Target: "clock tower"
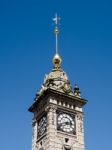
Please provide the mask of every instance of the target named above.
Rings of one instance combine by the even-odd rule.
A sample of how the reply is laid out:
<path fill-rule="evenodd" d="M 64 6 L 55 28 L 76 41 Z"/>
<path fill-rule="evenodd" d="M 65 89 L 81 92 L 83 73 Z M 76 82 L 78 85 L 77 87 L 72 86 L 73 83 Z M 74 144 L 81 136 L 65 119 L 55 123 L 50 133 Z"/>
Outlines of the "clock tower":
<path fill-rule="evenodd" d="M 54 31 L 56 39 L 56 53 L 54 57 L 53 58 L 53 68 L 48 75 L 45 75 L 44 82 L 41 87 L 37 92 L 33 103 L 29 109 L 29 111 L 33 113 L 32 126 L 32 150 L 84 150 L 84 141 L 83 114 L 83 107 L 87 102 L 87 100 L 86 100 L 81 97 L 79 89 L 77 85 L 76 84 L 74 89 L 72 89 L 71 85 L 66 73 L 65 73 L 61 67 L 61 61 L 62 61 L 58 51 L 58 37 L 59 31 L 58 24 L 60 19 L 56 15 L 54 19 L 53 20 L 55 24 L 55 28 Z"/>

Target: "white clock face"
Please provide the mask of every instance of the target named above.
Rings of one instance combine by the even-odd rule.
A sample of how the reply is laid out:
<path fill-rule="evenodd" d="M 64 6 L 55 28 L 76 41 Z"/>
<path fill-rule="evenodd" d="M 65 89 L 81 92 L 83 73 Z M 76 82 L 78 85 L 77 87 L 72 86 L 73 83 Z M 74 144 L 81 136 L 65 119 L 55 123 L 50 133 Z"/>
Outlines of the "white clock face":
<path fill-rule="evenodd" d="M 75 125 L 74 120 L 72 116 L 64 113 L 60 114 L 59 113 L 58 120 L 58 129 L 65 132 L 72 133 L 73 133 L 75 129 Z"/>
<path fill-rule="evenodd" d="M 44 116 L 39 120 L 38 125 L 38 136 L 40 136 L 44 134 L 46 130 L 46 126 L 47 120 L 46 116 Z"/>

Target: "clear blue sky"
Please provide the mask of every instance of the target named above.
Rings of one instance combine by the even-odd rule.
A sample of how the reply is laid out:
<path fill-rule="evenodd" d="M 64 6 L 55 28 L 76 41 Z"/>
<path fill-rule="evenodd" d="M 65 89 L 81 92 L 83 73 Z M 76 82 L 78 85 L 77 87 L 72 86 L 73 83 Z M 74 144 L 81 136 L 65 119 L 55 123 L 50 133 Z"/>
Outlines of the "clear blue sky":
<path fill-rule="evenodd" d="M 0 150 L 31 150 L 31 121 L 32 115 L 27 110 L 30 105 L 33 101 L 34 96 L 37 90 L 43 82 L 44 75 L 49 72 L 52 68 L 51 60 L 55 51 L 53 29 L 52 18 L 57 11 L 61 18 L 59 44 L 60 50 L 60 54 L 63 60 L 62 67 L 66 71 L 73 86 L 78 82 L 83 97 L 89 101 L 85 108 L 85 134 L 86 150 L 112 150 L 112 116 L 111 118 L 112 110 L 112 0 L 77 0 L 79 1 L 71 0 L 9 0 L 0 1 L 0 107 Z"/>

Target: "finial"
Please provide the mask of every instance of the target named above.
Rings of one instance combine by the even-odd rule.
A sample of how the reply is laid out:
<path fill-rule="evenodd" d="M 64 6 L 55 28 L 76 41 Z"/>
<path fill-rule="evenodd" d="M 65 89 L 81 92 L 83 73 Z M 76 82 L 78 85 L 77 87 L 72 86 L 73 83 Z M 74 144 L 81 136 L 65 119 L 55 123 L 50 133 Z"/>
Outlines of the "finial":
<path fill-rule="evenodd" d="M 74 93 L 75 96 L 79 98 L 81 98 L 80 92 L 79 88 L 77 84 L 75 84 Z"/>
<path fill-rule="evenodd" d="M 61 58 L 58 53 L 58 40 L 59 28 L 58 27 L 60 19 L 57 15 L 56 13 L 55 16 L 53 19 L 55 26 L 54 32 L 56 40 L 56 53 L 54 57 L 53 58 L 53 63 L 55 68 L 59 68 L 62 60 L 61 59 Z"/>

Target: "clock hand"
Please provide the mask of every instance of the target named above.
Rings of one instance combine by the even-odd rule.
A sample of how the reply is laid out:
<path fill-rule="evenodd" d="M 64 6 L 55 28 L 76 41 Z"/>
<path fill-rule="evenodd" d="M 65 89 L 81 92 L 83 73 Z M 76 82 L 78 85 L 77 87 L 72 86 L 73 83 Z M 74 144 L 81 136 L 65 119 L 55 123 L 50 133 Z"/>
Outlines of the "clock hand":
<path fill-rule="evenodd" d="M 71 125 L 71 122 L 65 121 L 67 122 L 62 122 L 61 125 Z"/>

